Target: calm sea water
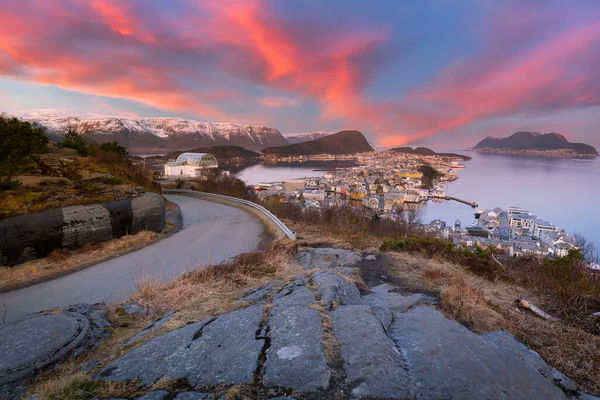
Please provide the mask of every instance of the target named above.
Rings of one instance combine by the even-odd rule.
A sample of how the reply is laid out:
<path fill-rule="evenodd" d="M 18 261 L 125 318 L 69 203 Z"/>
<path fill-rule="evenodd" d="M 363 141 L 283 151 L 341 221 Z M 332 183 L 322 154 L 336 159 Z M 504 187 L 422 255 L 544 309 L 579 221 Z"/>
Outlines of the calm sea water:
<path fill-rule="evenodd" d="M 476 201 L 481 208 L 488 209 L 498 207 L 518 206 L 530 210 L 535 214 L 572 234 L 578 231 L 600 247 L 600 158 L 590 160 L 484 154 L 472 152 L 463 153 L 474 158 L 465 163 L 466 169 L 458 170 L 459 180 L 446 185 L 448 195 L 471 201 Z M 450 223 L 459 218 L 464 226 L 474 220 L 473 210 L 468 206 L 455 202 L 427 203 L 424 219 L 428 221 L 439 218 Z"/>
<path fill-rule="evenodd" d="M 588 160 L 482 154 L 471 152 L 463 152 L 474 159 L 465 163 L 466 169 L 456 171 L 461 178 L 445 186 L 449 195 L 478 203 L 480 207 L 487 209 L 498 207 L 506 208 L 513 205 L 528 209 L 535 214 L 572 234 L 578 232 L 586 236 L 600 247 L 600 158 Z M 249 184 L 256 184 L 261 181 L 276 181 L 307 176 L 321 176 L 326 172 L 314 170 L 332 168 L 340 165 L 333 162 L 327 163 L 304 163 L 269 165 L 257 164 L 241 170 L 237 175 Z M 452 201 L 437 203 L 430 201 L 424 209 L 424 221 L 428 222 L 434 219 L 440 219 L 453 224 L 455 220 L 460 220 L 463 227 L 475 221 L 472 207 Z"/>

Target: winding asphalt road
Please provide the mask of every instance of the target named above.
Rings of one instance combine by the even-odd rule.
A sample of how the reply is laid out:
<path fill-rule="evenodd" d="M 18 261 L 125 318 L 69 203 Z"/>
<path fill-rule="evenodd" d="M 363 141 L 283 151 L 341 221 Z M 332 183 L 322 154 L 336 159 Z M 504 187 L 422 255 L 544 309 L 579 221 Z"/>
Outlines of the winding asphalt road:
<path fill-rule="evenodd" d="M 0 311 L 6 306 L 7 314 L 6 322 L 21 318 L 26 314 L 50 308 L 66 306 L 79 303 L 119 302 L 134 294 L 136 290 L 136 283 L 145 276 L 149 275 L 164 282 L 172 281 L 183 272 L 203 265 L 216 264 L 242 253 L 257 250 L 266 235 L 266 228 L 257 217 L 247 212 L 234 207 L 183 196 L 169 195 L 164 197 L 180 206 L 184 225 L 182 230 L 166 239 L 134 252 L 96 265 L 63 277 L 24 288 L 0 294 Z"/>

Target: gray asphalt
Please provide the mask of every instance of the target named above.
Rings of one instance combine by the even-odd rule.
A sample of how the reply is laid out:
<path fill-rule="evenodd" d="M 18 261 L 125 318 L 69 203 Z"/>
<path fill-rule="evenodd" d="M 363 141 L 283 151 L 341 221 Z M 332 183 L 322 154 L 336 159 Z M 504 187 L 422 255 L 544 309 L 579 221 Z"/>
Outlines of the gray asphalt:
<path fill-rule="evenodd" d="M 24 288 L 0 294 L 0 311 L 6 306 L 7 314 L 6 322 L 18 319 L 29 313 L 80 303 L 95 303 L 100 302 L 117 303 L 136 293 L 136 284 L 144 277 L 149 275 L 163 282 L 173 281 L 184 271 L 221 262 L 242 253 L 257 250 L 265 238 L 266 230 L 264 225 L 256 216 L 234 207 L 183 196 L 169 195 L 166 198 L 180 206 L 183 219 L 183 227 L 181 231 L 161 241 L 134 252 L 96 265 L 63 277 Z"/>

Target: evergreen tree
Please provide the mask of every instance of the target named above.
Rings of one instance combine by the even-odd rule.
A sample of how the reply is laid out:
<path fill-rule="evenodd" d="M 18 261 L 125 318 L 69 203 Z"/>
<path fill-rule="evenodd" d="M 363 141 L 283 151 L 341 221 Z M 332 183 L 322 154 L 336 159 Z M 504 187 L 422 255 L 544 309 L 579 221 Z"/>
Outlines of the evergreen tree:
<path fill-rule="evenodd" d="M 85 139 L 74 130 L 69 130 L 64 139 L 61 146 L 76 150 L 80 156 L 88 156 L 90 152 L 88 144 Z"/>
<path fill-rule="evenodd" d="M 5 189 L 15 187 L 12 177 L 31 161 L 35 154 L 45 152 L 48 139 L 44 131 L 40 128 L 35 128 L 28 122 L 21 121 L 15 118 L 6 119 L 0 116 L 0 189 Z"/>

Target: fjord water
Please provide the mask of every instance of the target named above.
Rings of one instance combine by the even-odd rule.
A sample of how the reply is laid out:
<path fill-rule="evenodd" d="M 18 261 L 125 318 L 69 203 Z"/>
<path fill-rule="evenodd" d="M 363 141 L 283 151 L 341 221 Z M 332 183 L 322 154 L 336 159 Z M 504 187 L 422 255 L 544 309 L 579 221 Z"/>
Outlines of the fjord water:
<path fill-rule="evenodd" d="M 535 214 L 572 234 L 578 231 L 600 247 L 600 158 L 592 159 L 575 159 L 489 154 L 470 152 L 458 152 L 474 158 L 464 163 L 467 168 L 455 171 L 459 176 L 458 180 L 445 186 L 448 195 L 471 201 L 477 202 L 481 208 L 488 209 L 499 207 L 517 206 L 528 209 Z M 310 176 L 321 176 L 325 173 L 314 169 L 332 169 L 343 165 L 329 161 L 328 163 L 290 163 L 271 165 L 258 164 L 242 169 L 238 174 L 239 178 L 252 185 L 264 181 L 268 182 Z M 434 219 L 441 219 L 452 225 L 457 220 L 461 221 L 463 227 L 468 226 L 474 219 L 474 210 L 469 206 L 452 201 L 446 201 L 439 203 L 429 201 L 423 210 L 423 221 L 428 222 Z"/>
<path fill-rule="evenodd" d="M 456 171 L 459 176 L 458 180 L 446 185 L 448 195 L 479 203 L 480 208 L 489 209 L 496 207 L 518 206 L 529 210 L 544 220 L 548 221 L 572 234 L 576 232 L 581 233 L 600 247 L 600 158 L 592 159 L 580 159 L 503 155 L 463 152 L 463 154 L 474 158 L 465 163 L 466 169 Z M 463 227 L 474 220 L 473 208 L 453 201 L 438 203 L 429 201 L 424 210 L 424 220 L 428 222 L 438 218 L 450 223 L 460 219 Z"/>

